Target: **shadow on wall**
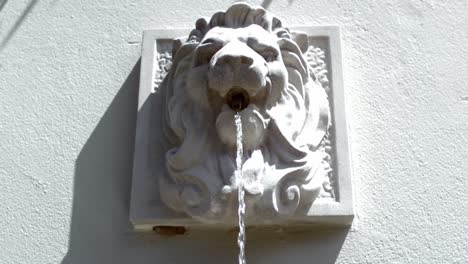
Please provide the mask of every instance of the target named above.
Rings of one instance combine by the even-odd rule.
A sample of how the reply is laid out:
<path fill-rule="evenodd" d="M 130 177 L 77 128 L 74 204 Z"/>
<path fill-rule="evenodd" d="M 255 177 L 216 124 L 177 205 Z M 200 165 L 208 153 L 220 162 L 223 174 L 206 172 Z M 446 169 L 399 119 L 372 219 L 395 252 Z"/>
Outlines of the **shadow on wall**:
<path fill-rule="evenodd" d="M 189 231 L 185 236 L 163 237 L 153 234 L 140 234 L 133 232 L 129 220 L 129 209 L 137 103 L 140 67 L 140 61 L 138 61 L 88 140 L 83 147 L 76 161 L 75 170 L 72 217 L 68 252 L 61 264 L 84 263 L 88 264 L 97 263 L 102 264 L 137 263 L 235 263 L 237 259 L 236 233 L 221 231 Z M 247 233 L 247 258 L 250 263 L 330 263 L 335 263 L 349 229 L 341 230 L 273 234 L 268 231 L 251 231 Z"/>
<path fill-rule="evenodd" d="M 8 1 L 9 0 L 2 0 L 0 3 L 0 12 L 1 12 L 3 8 Z"/>
<path fill-rule="evenodd" d="M 7 45 L 10 40 L 14 35 L 36 4 L 37 4 L 38 0 L 30 0 L 26 6 L 26 7 L 17 19 L 13 26 L 11 28 L 1 41 L 0 44 L 0 51 L 2 51 Z M 8 1 L 9 0 L 3 0 L 0 4 L 0 13 L 2 10 Z"/>

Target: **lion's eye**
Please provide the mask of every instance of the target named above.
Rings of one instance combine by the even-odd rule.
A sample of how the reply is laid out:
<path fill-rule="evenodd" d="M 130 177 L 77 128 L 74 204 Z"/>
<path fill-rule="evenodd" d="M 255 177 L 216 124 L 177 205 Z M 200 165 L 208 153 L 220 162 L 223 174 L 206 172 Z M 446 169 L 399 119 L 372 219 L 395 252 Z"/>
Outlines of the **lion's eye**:
<path fill-rule="evenodd" d="M 201 65 L 208 64 L 213 56 L 216 52 L 216 50 L 214 49 L 205 49 L 198 51 L 196 57 L 196 61 L 195 66 L 199 66 Z"/>
<path fill-rule="evenodd" d="M 278 56 L 278 52 L 274 49 L 272 48 L 268 48 L 259 52 L 259 53 L 267 62 L 271 62 L 276 61 Z"/>
<path fill-rule="evenodd" d="M 208 52 L 203 52 L 203 53 L 199 55 L 201 60 L 205 63 L 209 63 L 209 62 L 213 56 L 214 54 L 214 52 L 210 51 Z"/>

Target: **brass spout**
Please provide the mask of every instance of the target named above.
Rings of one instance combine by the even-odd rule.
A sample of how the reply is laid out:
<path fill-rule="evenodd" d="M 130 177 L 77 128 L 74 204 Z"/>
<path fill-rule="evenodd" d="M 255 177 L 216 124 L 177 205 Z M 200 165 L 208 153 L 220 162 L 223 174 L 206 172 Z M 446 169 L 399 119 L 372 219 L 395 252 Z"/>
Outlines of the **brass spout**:
<path fill-rule="evenodd" d="M 249 104 L 250 103 L 250 99 L 248 94 L 244 89 L 240 88 L 232 88 L 228 93 L 226 97 L 226 101 L 230 108 L 235 111 L 239 112 L 246 108 Z"/>

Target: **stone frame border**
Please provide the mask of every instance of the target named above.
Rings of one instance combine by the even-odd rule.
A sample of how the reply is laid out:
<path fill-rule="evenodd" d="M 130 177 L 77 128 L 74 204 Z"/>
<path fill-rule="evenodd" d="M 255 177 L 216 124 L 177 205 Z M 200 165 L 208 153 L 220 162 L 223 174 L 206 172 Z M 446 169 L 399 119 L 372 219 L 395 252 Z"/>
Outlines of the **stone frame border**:
<path fill-rule="evenodd" d="M 156 100 L 148 100 L 153 93 L 155 73 L 159 67 L 155 60 L 158 39 L 170 39 L 188 35 L 191 29 L 156 29 L 154 30 L 145 30 L 143 34 L 137 117 L 130 210 L 130 220 L 136 230 L 149 231 L 155 226 L 166 226 L 213 227 L 209 225 L 204 225 L 191 218 L 179 213 L 174 212 L 165 207 L 159 200 L 157 184 L 151 180 L 155 173 L 155 169 L 151 161 L 151 145 L 153 141 L 151 137 L 151 124 L 154 118 L 151 105 Z M 342 74 L 340 29 L 336 26 L 303 26 L 289 28 L 307 33 L 308 37 L 326 38 L 328 42 L 329 59 L 328 72 L 332 94 L 331 102 L 334 137 L 331 139 L 334 145 L 335 157 L 333 168 L 337 176 L 337 182 L 336 186 L 338 194 L 335 201 L 324 201 L 316 200 L 307 214 L 303 216 L 295 216 L 284 219 L 272 220 L 271 225 L 299 225 L 303 226 L 330 225 L 350 225 L 354 217 L 353 197 L 351 179 L 351 167 L 348 140 L 348 129 L 344 96 L 344 90 Z"/>

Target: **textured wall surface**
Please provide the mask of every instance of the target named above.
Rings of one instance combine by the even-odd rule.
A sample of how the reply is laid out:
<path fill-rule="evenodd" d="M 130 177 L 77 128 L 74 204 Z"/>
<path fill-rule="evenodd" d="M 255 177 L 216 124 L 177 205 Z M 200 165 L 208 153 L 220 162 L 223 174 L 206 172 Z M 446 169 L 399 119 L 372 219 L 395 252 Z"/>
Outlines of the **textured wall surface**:
<path fill-rule="evenodd" d="M 236 263 L 235 234 L 215 233 L 194 233 L 180 237 L 141 236 L 131 232 L 128 217 L 139 68 L 141 31 L 150 28 L 191 27 L 198 16 L 210 16 L 214 11 L 227 8 L 233 1 L 130 1 L 0 0 L 0 264 L 19 263 Z M 407 0 L 395 1 L 348 1 L 264 0 L 263 4 L 291 25 L 310 25 L 333 24 L 342 26 L 344 75 L 350 135 L 357 216 L 352 227 L 344 230 L 305 232 L 271 235 L 257 231 L 248 233 L 247 256 L 250 263 L 466 263 L 468 259 L 468 199 L 467 194 L 468 148 L 468 4 L 466 0 L 440 1 Z"/>

